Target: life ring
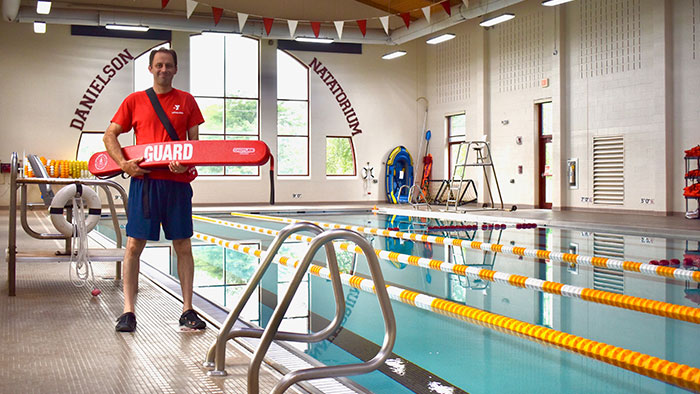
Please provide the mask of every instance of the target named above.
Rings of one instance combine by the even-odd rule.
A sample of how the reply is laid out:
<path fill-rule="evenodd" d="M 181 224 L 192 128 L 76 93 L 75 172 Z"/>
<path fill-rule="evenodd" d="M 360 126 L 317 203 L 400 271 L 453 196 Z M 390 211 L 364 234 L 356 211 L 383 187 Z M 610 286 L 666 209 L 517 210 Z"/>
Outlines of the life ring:
<path fill-rule="evenodd" d="M 66 220 L 64 213 L 65 206 L 74 198 L 82 198 L 84 203 L 88 206 L 88 214 L 85 220 L 85 226 L 86 232 L 90 232 L 97 224 L 101 215 L 101 202 L 96 192 L 91 189 L 80 184 L 76 183 L 64 187 L 57 192 L 52 201 L 49 211 L 53 225 L 59 232 L 66 236 L 78 236 L 76 226 Z"/>

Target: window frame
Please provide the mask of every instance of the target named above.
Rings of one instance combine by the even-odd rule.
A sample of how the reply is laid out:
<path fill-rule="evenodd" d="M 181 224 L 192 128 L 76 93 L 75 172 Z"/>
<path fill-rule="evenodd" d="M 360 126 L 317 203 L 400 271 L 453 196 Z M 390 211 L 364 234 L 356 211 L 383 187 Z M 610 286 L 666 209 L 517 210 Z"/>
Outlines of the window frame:
<path fill-rule="evenodd" d="M 326 162 L 327 164 L 328 157 L 327 146 L 327 142 L 329 138 L 336 138 L 349 139 L 352 155 L 353 170 L 352 174 L 330 174 L 326 173 L 326 177 L 353 177 L 357 176 L 357 164 L 354 145 L 352 136 L 346 136 L 326 135 Z"/>
<path fill-rule="evenodd" d="M 276 133 L 277 148 L 278 164 L 277 177 L 281 177 L 285 178 L 290 177 L 306 177 L 310 176 L 311 159 L 310 146 L 310 131 L 311 127 L 310 120 L 310 86 L 309 67 L 297 57 L 287 50 L 277 48 L 278 53 L 282 52 L 289 56 L 305 68 L 307 75 L 307 79 L 306 90 L 307 88 L 306 100 L 292 99 L 281 99 L 276 95 L 276 108 L 278 108 L 280 101 L 289 102 L 307 102 L 307 110 L 306 135 L 284 134 L 279 134 L 279 123 L 277 126 L 277 135 Z M 304 174 L 283 174 L 279 173 L 280 166 L 279 137 L 288 138 L 306 138 L 306 170 Z M 279 82 L 279 73 L 277 73 L 277 79 Z M 279 114 L 277 114 L 277 121 L 279 121 Z M 279 63 L 278 59 L 277 62 L 276 67 Z"/>
<path fill-rule="evenodd" d="M 458 145 L 466 140 L 467 131 L 466 124 L 466 112 L 458 112 L 445 115 L 445 126 L 447 146 L 447 169 L 448 179 L 452 179 L 453 174 L 452 173 L 453 168 L 452 163 L 452 147 Z M 458 116 L 464 116 L 465 118 L 464 134 L 455 135 L 451 135 L 452 127 L 452 119 Z"/>
<path fill-rule="evenodd" d="M 200 140 L 203 136 L 214 137 L 212 140 L 219 140 L 218 136 L 222 140 L 235 140 L 240 138 L 261 141 L 261 101 L 260 97 L 261 93 L 261 39 L 257 37 L 246 35 L 239 36 L 231 34 L 229 35 L 224 35 L 223 46 L 223 66 L 223 96 L 199 95 L 192 94 L 195 99 L 213 99 L 222 100 L 223 104 L 223 127 L 222 134 L 204 133 L 200 130 L 199 135 Z M 258 97 L 228 96 L 226 90 L 226 40 L 229 36 L 254 40 L 257 44 L 257 91 Z M 256 126 L 257 130 L 256 134 L 227 133 L 226 104 L 228 100 L 248 100 L 257 102 Z M 243 174 L 227 173 L 227 168 L 236 166 L 220 166 L 224 168 L 222 174 L 206 174 L 200 172 L 199 176 L 208 177 L 246 177 L 248 178 L 260 176 L 260 170 L 259 166 L 254 166 L 255 170 L 253 174 Z M 200 34 L 190 34 L 190 46 L 192 37 Z M 189 90 L 192 91 L 192 85 Z M 190 65 L 190 73 L 192 72 Z"/>

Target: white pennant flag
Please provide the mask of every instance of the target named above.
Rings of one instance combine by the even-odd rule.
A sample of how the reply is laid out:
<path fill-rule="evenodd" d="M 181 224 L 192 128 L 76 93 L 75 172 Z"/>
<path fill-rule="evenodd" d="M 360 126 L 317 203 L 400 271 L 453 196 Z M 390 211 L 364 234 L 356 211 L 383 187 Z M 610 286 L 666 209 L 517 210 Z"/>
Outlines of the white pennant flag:
<path fill-rule="evenodd" d="M 187 14 L 187 18 L 189 19 L 193 13 L 195 9 L 198 4 L 196 1 L 192 0 L 187 0 L 186 4 Z"/>
<path fill-rule="evenodd" d="M 430 23 L 431 10 L 431 6 L 427 6 L 422 8 L 422 11 L 428 23 Z"/>
<path fill-rule="evenodd" d="M 382 25 L 387 35 L 389 34 L 389 27 L 388 23 L 389 19 L 389 16 L 383 16 L 379 18 Z"/>
<path fill-rule="evenodd" d="M 248 14 L 242 13 L 238 12 L 240 13 L 237 13 L 239 28 L 239 32 L 242 33 L 248 17 Z"/>
<path fill-rule="evenodd" d="M 470 7 L 469 6 L 469 0 L 462 0 L 462 1 L 466 8 Z"/>
<path fill-rule="evenodd" d="M 297 27 L 298 21 L 294 20 L 287 20 L 290 33 L 290 37 L 293 38 L 294 38 L 295 31 Z"/>
<path fill-rule="evenodd" d="M 337 31 L 339 40 L 342 40 L 342 35 L 344 23 L 344 21 L 334 21 L 335 27 Z"/>

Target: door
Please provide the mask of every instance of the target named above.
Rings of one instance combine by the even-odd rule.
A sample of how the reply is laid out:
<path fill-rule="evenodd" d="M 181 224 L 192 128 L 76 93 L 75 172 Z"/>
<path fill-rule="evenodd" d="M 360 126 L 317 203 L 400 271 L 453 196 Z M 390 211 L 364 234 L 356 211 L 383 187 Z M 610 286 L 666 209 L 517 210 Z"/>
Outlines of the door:
<path fill-rule="evenodd" d="M 538 202 L 537 207 L 543 209 L 552 209 L 553 175 L 553 156 L 552 133 L 552 102 L 544 102 L 536 104 L 536 108 L 538 121 L 538 173 Z"/>

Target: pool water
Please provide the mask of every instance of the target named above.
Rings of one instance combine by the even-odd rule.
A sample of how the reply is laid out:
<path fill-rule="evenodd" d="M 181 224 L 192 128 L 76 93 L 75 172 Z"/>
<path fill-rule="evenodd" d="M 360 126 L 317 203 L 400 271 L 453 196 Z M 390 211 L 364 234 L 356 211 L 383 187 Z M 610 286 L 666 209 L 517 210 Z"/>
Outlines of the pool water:
<path fill-rule="evenodd" d="M 428 393 L 560 392 L 583 393 L 677 393 L 686 390 L 593 359 L 392 300 L 397 323 L 397 340 L 389 361 L 378 372 L 352 378 L 375 393 L 423 392 Z M 698 368 L 700 351 L 700 328 L 697 324 L 541 292 L 388 261 L 380 260 L 385 281 L 392 285 L 582 337 Z M 589 230 L 525 229 L 454 231 L 428 230 L 434 226 L 459 225 L 438 220 L 366 214 L 304 214 L 284 216 L 291 218 L 432 234 L 485 242 L 641 262 L 693 256 L 699 242 L 680 240 L 593 232 Z M 592 288 L 681 305 L 698 307 L 698 284 L 634 274 L 471 249 L 368 236 L 374 248 L 557 282 L 580 287 Z M 344 286 L 344 292 L 349 301 L 342 330 L 329 341 L 311 345 L 298 345 L 299 349 L 329 365 L 348 363 L 373 357 L 383 340 L 383 323 L 375 295 Z M 258 263 L 256 258 L 195 241 L 193 245 L 196 264 L 195 291 L 230 309 Z M 282 329 L 304 332 L 321 329 L 333 316 L 335 307 L 329 281 L 308 274 L 286 316 Z M 262 326 L 266 324 L 278 297 L 283 296 L 293 272 L 286 267 L 274 265 L 263 280 L 262 287 L 245 308 L 242 318 Z M 269 247 L 272 237 L 195 220 L 195 231 L 265 248 Z M 370 277 L 365 257 L 339 251 L 339 264 L 345 272 Z M 219 214 L 218 219 L 277 230 L 286 224 Z M 304 253 L 306 244 L 288 242 L 279 254 L 300 259 Z M 175 261 L 160 266 L 174 274 Z M 319 252 L 314 260 L 322 262 L 326 257 Z"/>

